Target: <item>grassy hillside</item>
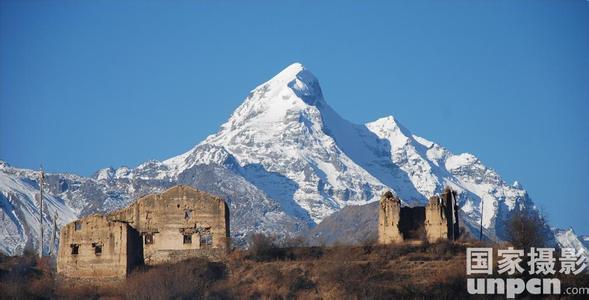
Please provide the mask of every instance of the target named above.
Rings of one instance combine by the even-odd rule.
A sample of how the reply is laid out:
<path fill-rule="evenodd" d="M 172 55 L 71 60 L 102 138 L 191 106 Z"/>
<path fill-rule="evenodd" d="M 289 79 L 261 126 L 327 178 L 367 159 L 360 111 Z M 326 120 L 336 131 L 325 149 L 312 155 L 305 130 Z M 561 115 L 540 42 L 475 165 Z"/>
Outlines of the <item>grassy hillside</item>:
<path fill-rule="evenodd" d="M 180 298 L 233 299 L 253 298 L 258 299 L 290 299 L 294 298 L 317 299 L 367 298 L 374 299 L 406 297 L 464 298 L 470 296 L 466 293 L 465 266 L 465 245 L 460 243 L 442 242 L 434 244 L 406 244 L 393 246 L 319 247 L 294 247 L 278 248 L 263 239 L 248 251 L 233 251 L 223 262 L 213 262 L 202 259 L 194 259 L 175 264 L 141 268 L 133 272 L 125 282 L 96 285 L 86 283 L 74 285 L 70 283 L 57 282 L 50 266 L 44 261 L 39 261 L 32 256 L 16 257 L 2 257 L 0 261 L 0 288 L 3 298 L 77 298 L 98 297 L 157 299 Z M 577 276 L 575 285 L 582 286 L 589 283 L 587 276 Z"/>
<path fill-rule="evenodd" d="M 57 282 L 50 266 L 44 261 L 40 261 L 31 255 L 20 257 L 2 257 L 0 264 L 0 287 L 5 297 L 27 298 L 66 297 L 185 298 L 259 298 L 339 298 L 352 295 L 363 297 L 382 298 L 397 295 L 436 295 L 444 297 L 455 297 L 464 294 L 464 248 L 460 244 L 441 243 L 427 246 L 403 246 L 323 247 L 280 248 L 260 246 L 249 251 L 233 251 L 223 262 L 212 262 L 201 259 L 194 259 L 175 264 L 141 268 L 132 273 L 126 282 L 107 284 L 97 287 L 87 284 L 74 285 Z"/>

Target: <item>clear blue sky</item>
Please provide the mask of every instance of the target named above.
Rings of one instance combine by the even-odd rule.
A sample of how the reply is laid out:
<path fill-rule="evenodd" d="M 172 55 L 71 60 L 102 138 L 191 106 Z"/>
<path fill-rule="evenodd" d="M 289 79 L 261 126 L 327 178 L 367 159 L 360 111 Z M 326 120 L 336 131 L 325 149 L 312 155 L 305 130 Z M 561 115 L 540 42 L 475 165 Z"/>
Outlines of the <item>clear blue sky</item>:
<path fill-rule="evenodd" d="M 127 165 L 132 167 L 148 159 L 163 159 L 182 153 L 218 129 L 251 89 L 294 61 L 302 62 L 320 79 L 327 101 L 344 117 L 359 124 L 392 114 L 413 132 L 444 145 L 455 153 L 472 152 L 510 181 L 518 179 L 558 227 L 574 226 L 578 233 L 589 234 L 589 202 L 586 189 L 589 180 L 589 2 L 584 0 L 486 1 L 425 1 L 333 3 L 325 1 L 260 1 L 2 1 L 0 7 L 0 158 L 17 167 L 38 168 L 42 162 L 48 170 L 89 175 L 101 167 Z"/>

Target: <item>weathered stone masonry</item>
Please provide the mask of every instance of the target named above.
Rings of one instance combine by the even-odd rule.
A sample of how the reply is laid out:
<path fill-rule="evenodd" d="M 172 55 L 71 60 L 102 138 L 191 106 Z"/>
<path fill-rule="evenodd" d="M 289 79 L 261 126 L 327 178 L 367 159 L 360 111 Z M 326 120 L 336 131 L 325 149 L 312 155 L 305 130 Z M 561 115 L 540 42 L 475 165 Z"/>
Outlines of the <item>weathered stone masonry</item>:
<path fill-rule="evenodd" d="M 186 186 L 177 186 L 159 194 L 148 195 L 139 199 L 127 208 L 111 213 L 108 219 L 126 222 L 140 233 L 143 239 L 145 263 L 149 265 L 181 260 L 185 258 L 196 256 L 204 256 L 216 258 L 224 255 L 229 245 L 229 214 L 228 207 L 222 199 Z"/>
<path fill-rule="evenodd" d="M 229 208 L 222 199 L 187 186 L 176 186 L 158 194 L 148 195 L 138 199 L 128 207 L 104 216 L 93 215 L 68 224 L 61 231 L 57 273 L 64 277 L 89 278 L 124 278 L 135 265 L 144 264 L 151 265 L 179 261 L 187 258 L 200 256 L 217 259 L 225 255 L 229 247 Z"/>
<path fill-rule="evenodd" d="M 58 252 L 57 272 L 68 277 L 85 278 L 122 279 L 135 266 L 143 262 L 141 240 L 137 231 L 124 222 L 117 222 L 109 221 L 106 216 L 92 215 L 68 224 L 61 229 L 60 238 L 60 246 Z"/>
<path fill-rule="evenodd" d="M 424 207 L 423 206 L 411 207 L 402 206 L 401 201 L 398 197 L 394 196 L 390 191 L 383 194 L 380 201 L 378 232 L 378 242 L 382 244 L 398 243 L 406 240 L 426 238 L 430 242 L 434 242 L 440 239 L 456 240 L 459 236 L 458 207 L 456 204 L 456 192 L 448 188 L 446 188 L 441 196 L 436 196 L 430 197 L 428 204 Z"/>

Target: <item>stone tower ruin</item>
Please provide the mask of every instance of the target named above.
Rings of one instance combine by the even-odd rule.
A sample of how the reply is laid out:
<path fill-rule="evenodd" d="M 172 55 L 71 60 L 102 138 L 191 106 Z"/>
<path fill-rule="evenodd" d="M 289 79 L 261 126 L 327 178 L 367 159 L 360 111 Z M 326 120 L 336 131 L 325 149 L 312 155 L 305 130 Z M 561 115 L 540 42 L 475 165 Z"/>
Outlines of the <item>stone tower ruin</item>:
<path fill-rule="evenodd" d="M 456 203 L 457 193 L 446 186 L 441 196 L 431 196 L 426 206 L 414 206 L 416 207 L 403 206 L 400 199 L 388 191 L 381 196 L 379 211 L 378 236 L 378 242 L 381 244 L 387 244 L 396 243 L 408 240 L 421 240 L 425 239 L 430 242 L 434 242 L 440 239 L 456 240 L 459 236 L 458 207 Z"/>
<path fill-rule="evenodd" d="M 399 198 L 395 196 L 389 190 L 382 195 L 380 202 L 379 217 L 378 238 L 378 242 L 382 244 L 387 244 L 401 242 L 403 241 L 403 236 L 399 229 L 401 202 Z"/>
<path fill-rule="evenodd" d="M 456 240 L 459 236 L 458 210 L 459 208 L 456 203 L 457 195 L 456 191 L 451 190 L 447 186 L 441 196 L 434 196 L 430 197 L 429 201 L 425 208 L 425 231 L 429 242 L 439 239 L 443 239 Z"/>

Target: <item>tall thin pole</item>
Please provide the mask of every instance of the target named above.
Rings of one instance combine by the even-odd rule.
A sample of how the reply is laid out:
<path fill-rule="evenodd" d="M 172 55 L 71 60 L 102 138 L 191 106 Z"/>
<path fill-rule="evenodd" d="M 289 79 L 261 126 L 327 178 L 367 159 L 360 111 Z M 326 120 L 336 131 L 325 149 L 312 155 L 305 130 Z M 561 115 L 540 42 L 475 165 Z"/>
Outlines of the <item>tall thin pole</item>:
<path fill-rule="evenodd" d="M 40 181 L 40 196 L 39 203 L 40 219 L 39 217 L 40 225 L 40 231 L 39 252 L 40 259 L 43 255 L 43 240 L 44 236 L 43 229 L 43 190 L 45 174 L 44 173 L 43 167 L 41 164 Z"/>
<path fill-rule="evenodd" d="M 454 193 L 452 189 L 449 189 L 450 196 L 451 202 L 451 210 L 450 210 L 452 214 L 452 239 L 454 242 L 455 238 L 455 225 L 456 221 L 455 210 L 455 202 Z"/>

